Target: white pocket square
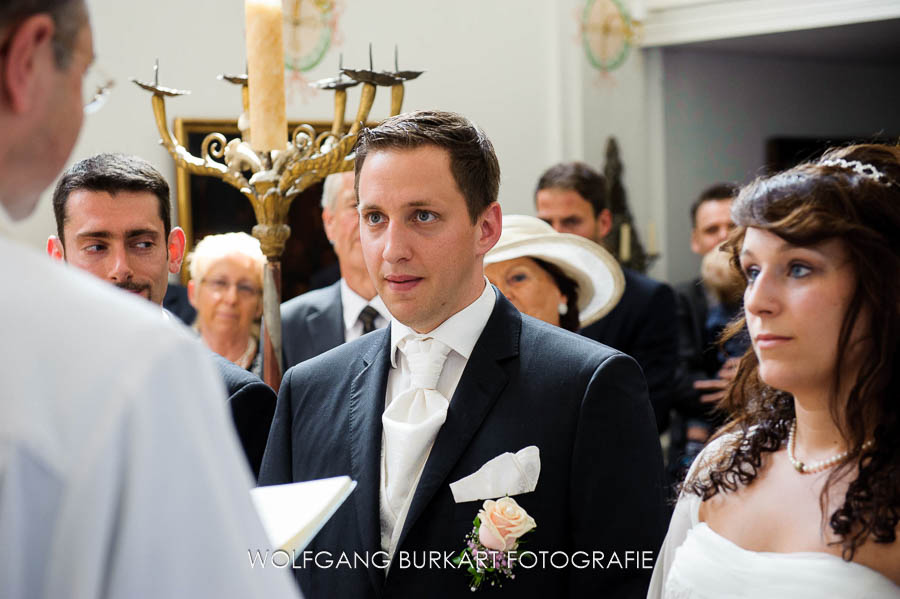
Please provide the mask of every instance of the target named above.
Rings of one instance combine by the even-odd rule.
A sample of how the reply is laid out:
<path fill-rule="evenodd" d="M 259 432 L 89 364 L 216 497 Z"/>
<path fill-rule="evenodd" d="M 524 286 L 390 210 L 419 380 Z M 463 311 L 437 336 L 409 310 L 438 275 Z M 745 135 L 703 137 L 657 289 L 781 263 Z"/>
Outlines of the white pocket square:
<path fill-rule="evenodd" d="M 540 473 L 540 454 L 538 446 L 528 446 L 515 453 L 506 452 L 490 460 L 474 473 L 450 484 L 450 488 L 456 503 L 510 496 L 530 492 L 535 489 Z"/>

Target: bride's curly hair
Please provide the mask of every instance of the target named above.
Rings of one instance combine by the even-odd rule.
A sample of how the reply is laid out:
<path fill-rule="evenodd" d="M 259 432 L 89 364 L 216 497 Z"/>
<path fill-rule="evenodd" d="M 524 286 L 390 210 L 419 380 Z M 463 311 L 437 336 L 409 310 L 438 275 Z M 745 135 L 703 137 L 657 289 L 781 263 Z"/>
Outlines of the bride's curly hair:
<path fill-rule="evenodd" d="M 770 177 L 761 177 L 742 189 L 731 210 L 737 227 L 725 245 L 734 266 L 740 269 L 738 257 L 747 227 L 764 229 L 797 246 L 809 246 L 835 237 L 844 243 L 857 280 L 837 342 L 837 364 L 847 359 L 851 334 L 858 320 L 866 328 L 867 350 L 848 397 L 839 397 L 837 390 L 845 387 L 840 368 L 835 368 L 829 409 L 833 418 L 849 447 L 861 447 L 874 430 L 874 445 L 831 472 L 819 500 L 824 517 L 840 540 L 844 559 L 850 561 L 858 547 L 870 538 L 879 543 L 894 543 L 900 514 L 900 298 L 900 146 L 866 144 L 828 150 L 820 161 L 806 163 Z M 785 442 L 795 413 L 792 395 L 765 385 L 758 375 L 759 364 L 752 347 L 742 357 L 734 379 L 721 403 L 731 419 L 717 436 L 730 433 L 735 437 L 729 451 L 715 452 L 703 476 L 692 475 L 682 489 L 706 500 L 723 490 L 734 491 L 758 477 L 765 453 L 778 451 Z M 852 478 L 842 504 L 826 516 L 828 489 L 839 479 L 850 472 Z M 725 330 L 725 340 L 745 330 L 745 321 L 743 317 Z"/>

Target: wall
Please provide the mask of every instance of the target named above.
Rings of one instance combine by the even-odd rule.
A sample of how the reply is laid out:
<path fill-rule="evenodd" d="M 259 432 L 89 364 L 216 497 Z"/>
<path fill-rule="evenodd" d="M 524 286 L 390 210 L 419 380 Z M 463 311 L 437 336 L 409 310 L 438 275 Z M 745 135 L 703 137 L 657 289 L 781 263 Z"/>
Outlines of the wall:
<path fill-rule="evenodd" d="M 664 278 L 671 281 L 687 280 L 699 271 L 699 259 L 688 251 L 690 230 L 689 205 L 706 185 L 719 180 L 746 182 L 753 178 L 764 164 L 765 140 L 771 136 L 848 137 L 871 137 L 879 134 L 900 135 L 900 80 L 896 76 L 896 66 L 881 66 L 709 53 L 666 48 L 663 52 L 663 79 L 665 182 L 664 189 L 667 218 L 665 250 L 669 257 Z"/>
<path fill-rule="evenodd" d="M 404 109 L 441 108 L 463 112 L 481 125 L 495 143 L 503 173 L 501 199 L 505 213 L 533 213 L 532 188 L 541 170 L 560 160 L 582 159 L 601 168 L 608 135 L 617 136 L 625 167 L 624 184 L 641 235 L 651 220 L 656 223 L 663 254 L 650 274 L 671 282 L 693 277 L 699 263 L 688 250 L 688 203 L 706 183 L 721 178 L 745 180 L 761 165 L 764 139 L 771 135 L 868 135 L 881 131 L 900 132 L 897 76 L 893 68 L 715 54 L 672 48 L 651 48 L 633 53 L 623 67 L 604 77 L 588 65 L 579 46 L 578 21 L 584 0 L 456 0 L 397 0 L 373 2 L 342 1 L 338 38 L 321 65 L 305 75 L 307 81 L 335 75 L 340 52 L 347 67 L 368 65 L 368 42 L 373 44 L 376 70 L 392 68 L 394 43 L 400 46 L 400 68 L 428 70 L 408 86 Z M 118 81 L 107 106 L 87 118 L 72 161 L 103 151 L 122 151 L 145 156 L 174 183 L 174 165 L 157 140 L 148 94 L 127 81 L 131 75 L 151 79 L 153 59 L 160 58 L 162 83 L 194 92 L 168 102 L 168 116 L 235 118 L 239 110 L 238 89 L 214 79 L 218 73 L 239 71 L 244 63 L 242 0 L 158 0 L 154 3 L 90 0 L 98 64 Z M 54 226 L 49 199 L 44 197 L 30 220 L 11 226 L 0 212 L 0 231 L 41 249 Z M 297 83 L 289 91 L 288 116 L 293 119 L 331 120 L 332 96 Z M 378 120 L 387 114 L 388 94 L 380 94 L 371 115 Z M 747 6 L 745 2 L 719 2 L 723 8 Z M 354 110 L 359 91 L 351 90 L 349 105 Z"/>
<path fill-rule="evenodd" d="M 544 167 L 565 157 L 580 157 L 581 115 L 577 113 L 579 82 L 570 85 L 567 80 L 580 55 L 576 33 L 577 0 L 555 3 L 542 0 L 456 0 L 398 0 L 378 2 L 342 2 L 338 41 L 315 70 L 304 75 L 308 81 L 335 75 L 340 52 L 347 67 L 368 67 L 368 43 L 373 43 L 376 70 L 393 68 L 393 44 L 399 45 L 401 68 L 428 70 L 408 86 L 403 109 L 440 108 L 464 113 L 482 126 L 494 142 L 502 168 L 501 201 L 506 212 L 532 212 L 533 185 Z M 148 94 L 128 81 L 130 75 L 151 80 L 153 59 L 160 59 L 160 84 L 193 90 L 191 95 L 167 102 L 170 124 L 176 116 L 236 118 L 241 106 L 238 89 L 215 79 L 216 74 L 240 71 L 244 63 L 242 0 L 158 0 L 154 3 L 90 0 L 97 63 L 117 81 L 105 108 L 87 118 L 71 161 L 102 151 L 119 151 L 142 155 L 160 169 L 174 186 L 174 167 L 167 153 L 159 146 Z M 293 119 L 330 120 L 333 113 L 331 93 L 314 91 L 300 82 L 289 90 L 288 117 Z M 47 193 L 32 217 L 14 227 L 0 216 L 0 231 L 42 249 L 48 234 L 56 230 Z M 387 116 L 389 94 L 381 90 L 371 114 L 375 120 Z M 355 112 L 359 89 L 350 91 L 348 117 Z"/>

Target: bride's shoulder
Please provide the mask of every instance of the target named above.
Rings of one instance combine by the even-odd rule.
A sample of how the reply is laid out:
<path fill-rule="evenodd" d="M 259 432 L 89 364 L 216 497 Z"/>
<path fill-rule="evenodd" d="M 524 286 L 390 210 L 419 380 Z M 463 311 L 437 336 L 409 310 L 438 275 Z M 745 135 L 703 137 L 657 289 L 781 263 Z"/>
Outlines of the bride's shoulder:
<path fill-rule="evenodd" d="M 703 478 L 717 465 L 728 459 L 738 448 L 746 437 L 752 434 L 752 428 L 745 434 L 739 429 L 726 432 L 716 437 L 707 444 L 694 461 L 685 479 L 686 482 L 695 481 L 698 477 Z"/>

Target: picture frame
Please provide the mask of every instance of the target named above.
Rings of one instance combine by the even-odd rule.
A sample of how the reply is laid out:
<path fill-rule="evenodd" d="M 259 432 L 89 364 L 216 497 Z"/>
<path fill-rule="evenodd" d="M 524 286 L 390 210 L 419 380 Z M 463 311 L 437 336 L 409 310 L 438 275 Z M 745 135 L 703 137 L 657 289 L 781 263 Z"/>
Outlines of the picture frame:
<path fill-rule="evenodd" d="M 769 175 L 784 171 L 806 161 L 814 161 L 819 159 L 826 150 L 833 147 L 839 147 L 857 144 L 873 143 L 890 144 L 896 143 L 900 137 L 882 134 L 868 137 L 859 136 L 855 138 L 846 136 L 820 137 L 782 136 L 768 138 L 765 143 L 765 161 L 764 172 Z"/>
<path fill-rule="evenodd" d="M 292 202 L 288 217 L 291 233 L 282 256 L 282 300 L 285 301 L 309 290 L 328 285 L 340 278 L 337 259 L 325 234 L 321 216 L 321 198 L 323 183 L 319 182 L 298 195 Z M 178 221 L 186 235 L 186 253 L 191 251 L 199 240 L 207 235 L 240 231 L 250 234 L 256 222 L 251 203 L 237 189 L 215 177 L 192 174 L 182 167 L 176 167 L 176 201 Z M 239 136 L 236 120 L 219 119 L 175 118 L 174 131 L 177 141 L 195 155 L 200 157 L 202 141 L 209 133 L 220 132 L 229 141 Z M 331 129 L 331 122 L 310 122 L 317 133 Z M 189 279 L 188 261 L 186 259 L 181 272 L 181 281 L 185 286 Z M 292 131 L 300 122 L 289 122 L 287 131 Z"/>

